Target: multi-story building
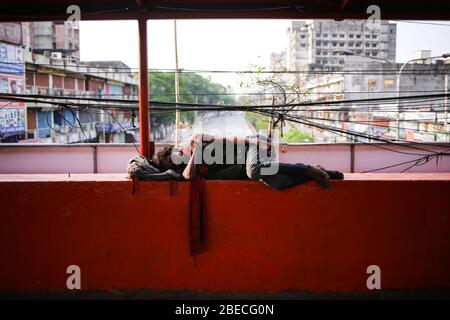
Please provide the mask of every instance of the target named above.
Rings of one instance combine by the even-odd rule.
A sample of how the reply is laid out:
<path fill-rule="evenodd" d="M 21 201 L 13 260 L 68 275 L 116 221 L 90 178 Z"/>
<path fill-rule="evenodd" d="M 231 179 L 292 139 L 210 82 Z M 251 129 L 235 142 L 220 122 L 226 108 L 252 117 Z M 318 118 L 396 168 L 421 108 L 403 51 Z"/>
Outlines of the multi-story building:
<path fill-rule="evenodd" d="M 345 68 L 351 67 L 361 72 L 347 74 L 337 73 L 310 75 L 302 88 L 309 93 L 310 100 L 323 102 L 330 101 L 386 98 L 445 93 L 449 90 L 450 60 L 434 60 L 427 63 L 411 63 L 406 65 L 400 75 L 397 71 L 401 68 L 403 64 L 392 64 L 373 61 L 362 61 L 353 56 L 357 61 L 346 60 Z M 447 141 L 446 130 L 448 99 L 427 99 L 407 101 L 394 99 L 389 101 L 376 101 L 372 103 L 349 103 L 338 105 L 344 109 L 340 112 L 330 111 L 328 106 L 314 107 L 314 112 L 302 113 L 313 121 L 336 127 L 386 138 L 396 138 L 398 128 L 400 139 L 419 141 Z M 323 130 L 316 130 L 316 141 L 345 141 L 349 138 L 345 135 L 340 136 Z M 398 82 L 400 83 L 398 92 Z"/>
<path fill-rule="evenodd" d="M 61 22 L 33 22 L 23 23 L 25 32 L 26 46 L 33 52 L 39 54 L 43 54 L 52 58 L 70 60 L 70 61 L 79 62 L 80 58 L 80 39 L 78 22 L 59 21 Z"/>
<path fill-rule="evenodd" d="M 20 23 L 0 23 L 0 93 L 9 94 L 21 94 L 24 90 L 24 78 L 23 47 L 22 27 Z M 25 123 L 25 105 L 23 102 L 5 101 L 0 101 L 0 142 L 16 142 L 24 137 Z"/>
<path fill-rule="evenodd" d="M 87 62 L 78 64 L 55 60 L 42 55 L 35 55 L 32 61 L 26 60 L 26 93 L 50 96 L 61 96 L 69 98 L 88 98 L 101 99 L 105 98 L 124 99 L 131 99 L 137 95 L 137 81 L 124 63 L 116 61 Z M 94 141 L 99 142 L 131 142 L 136 140 L 134 136 L 138 128 L 137 118 L 133 120 L 133 114 L 129 112 L 121 112 L 111 111 L 112 116 L 106 112 L 95 109 L 75 112 L 58 110 L 53 106 L 40 103 L 27 103 L 27 140 L 38 142 L 53 142 L 66 143 Z M 82 101 L 86 104 L 99 102 L 91 101 Z M 120 66 L 120 70 L 116 69 Z"/>
<path fill-rule="evenodd" d="M 68 22 L 26 22 L 22 23 L 0 23 L 0 93 L 38 95 L 46 96 L 52 101 L 52 97 L 104 99 L 102 98 L 131 99 L 136 97 L 138 88 L 137 81 L 129 67 L 120 61 L 79 61 L 79 37 L 77 24 Z M 138 129 L 137 115 L 132 112 L 110 111 L 110 113 L 96 109 L 80 111 L 58 109 L 55 105 L 43 103 L 6 101 L 0 101 L 0 142 L 17 142 L 23 140 L 27 142 L 65 143 L 84 142 L 131 142 L 136 140 L 135 135 Z M 83 101 L 87 105 L 100 102 L 90 101 Z"/>
<path fill-rule="evenodd" d="M 390 23 L 386 21 L 380 21 L 380 28 L 369 26 L 365 20 L 346 20 L 342 21 L 326 20 L 311 20 L 309 21 L 293 21 L 288 31 L 288 68 L 293 71 L 304 71 L 321 70 L 336 71 L 343 70 L 346 58 L 339 52 L 346 51 L 358 55 L 388 60 L 395 63 L 396 51 L 396 24 Z"/>

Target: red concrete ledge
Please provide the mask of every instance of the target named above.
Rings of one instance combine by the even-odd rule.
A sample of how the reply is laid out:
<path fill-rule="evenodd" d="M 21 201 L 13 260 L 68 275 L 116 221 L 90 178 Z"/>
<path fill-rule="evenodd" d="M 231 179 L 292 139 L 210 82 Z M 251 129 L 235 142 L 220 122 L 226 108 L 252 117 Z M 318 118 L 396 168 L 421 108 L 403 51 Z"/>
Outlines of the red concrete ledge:
<path fill-rule="evenodd" d="M 130 181 L 125 173 L 116 173 L 104 174 L 98 173 L 100 174 L 0 174 L 0 182 L 29 182 L 62 181 L 70 182 L 73 181 L 89 181 L 93 182 L 110 181 Z M 450 173 L 345 173 L 345 181 L 450 181 Z M 212 183 L 227 183 L 227 181 L 220 182 L 216 181 Z M 240 181 L 243 183 L 253 181 Z M 339 181 L 333 181 L 333 183 L 339 183 Z"/>
<path fill-rule="evenodd" d="M 381 289 L 386 290 L 450 289 L 450 222 L 449 211 L 450 174 L 347 174 L 345 181 L 333 181 L 330 191 L 323 191 L 313 182 L 287 190 L 277 191 L 255 181 L 207 181 L 207 250 L 193 259 L 189 254 L 188 231 L 188 213 L 189 183 L 139 182 L 134 191 L 125 174 L 97 175 L 23 175 L 0 175 L 0 291 L 11 292 L 67 291 L 67 265 L 80 265 L 82 290 L 93 291 L 121 290 L 125 291 L 148 290 L 226 292 L 368 292 L 366 268 L 372 264 L 381 267 Z"/>

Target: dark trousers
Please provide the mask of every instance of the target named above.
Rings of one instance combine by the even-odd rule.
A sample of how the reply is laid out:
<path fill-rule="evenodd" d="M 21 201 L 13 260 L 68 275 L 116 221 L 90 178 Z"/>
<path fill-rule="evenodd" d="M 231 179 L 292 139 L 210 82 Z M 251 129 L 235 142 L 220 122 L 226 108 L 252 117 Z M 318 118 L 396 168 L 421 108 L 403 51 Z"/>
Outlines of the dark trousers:
<path fill-rule="evenodd" d="M 274 151 L 270 154 L 265 150 L 257 143 L 253 143 L 248 146 L 246 154 L 246 173 L 249 179 L 257 180 L 261 180 L 267 185 L 276 189 L 283 189 L 290 188 L 295 186 L 312 180 L 306 173 L 307 166 L 301 163 L 293 164 L 285 163 L 281 163 L 274 161 L 275 155 Z"/>

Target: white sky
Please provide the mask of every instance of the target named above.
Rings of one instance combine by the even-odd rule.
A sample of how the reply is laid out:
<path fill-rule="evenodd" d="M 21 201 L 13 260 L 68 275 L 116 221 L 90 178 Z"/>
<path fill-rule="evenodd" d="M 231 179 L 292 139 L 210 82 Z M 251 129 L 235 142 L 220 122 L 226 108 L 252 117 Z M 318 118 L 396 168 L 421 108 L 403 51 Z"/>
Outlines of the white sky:
<path fill-rule="evenodd" d="M 178 37 L 179 67 L 186 69 L 219 70 L 247 70 L 250 64 L 268 66 L 270 53 L 285 50 L 287 46 L 286 30 L 289 25 L 289 20 L 177 20 Z M 80 25 L 81 60 L 121 60 L 131 67 L 138 67 L 138 44 L 137 21 L 82 21 Z M 433 55 L 439 55 L 450 51 L 450 26 L 440 26 L 399 22 L 397 29 L 397 61 L 402 62 L 411 58 L 414 51 L 420 49 L 431 49 Z M 148 22 L 149 60 L 149 68 L 164 68 L 175 69 L 174 53 L 173 20 L 153 20 Z M 216 75 L 212 75 L 216 81 L 229 82 L 232 80 Z"/>

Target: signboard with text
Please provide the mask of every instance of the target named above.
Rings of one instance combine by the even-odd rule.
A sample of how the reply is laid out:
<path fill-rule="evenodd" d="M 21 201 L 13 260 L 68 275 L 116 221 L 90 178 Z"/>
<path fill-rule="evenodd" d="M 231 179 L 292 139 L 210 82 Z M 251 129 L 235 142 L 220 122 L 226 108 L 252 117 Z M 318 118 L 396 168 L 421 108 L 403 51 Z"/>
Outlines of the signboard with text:
<path fill-rule="evenodd" d="M 19 37 L 15 31 L 14 27 L 5 27 L 6 24 L 2 23 L 0 26 L 0 41 L 7 41 L 11 43 L 0 42 L 0 93 L 17 94 L 23 94 L 25 90 L 24 73 L 24 58 L 23 49 L 21 46 L 21 32 Z M 5 137 L 22 134 L 25 132 L 25 117 L 24 102 L 20 102 L 4 100 L 0 100 L 0 136 Z M 10 44 L 17 43 L 18 45 Z"/>

